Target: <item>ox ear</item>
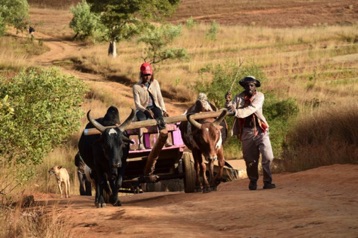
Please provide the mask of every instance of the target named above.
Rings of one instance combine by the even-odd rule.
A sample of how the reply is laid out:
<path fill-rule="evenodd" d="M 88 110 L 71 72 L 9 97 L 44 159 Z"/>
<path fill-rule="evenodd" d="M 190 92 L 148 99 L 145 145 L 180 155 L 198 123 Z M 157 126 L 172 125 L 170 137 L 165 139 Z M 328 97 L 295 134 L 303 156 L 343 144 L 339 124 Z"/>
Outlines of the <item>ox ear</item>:
<path fill-rule="evenodd" d="M 135 116 L 135 110 L 133 109 L 132 108 L 131 113 L 125 121 L 120 125 L 118 127 L 122 132 L 130 125 L 133 120 Z"/>

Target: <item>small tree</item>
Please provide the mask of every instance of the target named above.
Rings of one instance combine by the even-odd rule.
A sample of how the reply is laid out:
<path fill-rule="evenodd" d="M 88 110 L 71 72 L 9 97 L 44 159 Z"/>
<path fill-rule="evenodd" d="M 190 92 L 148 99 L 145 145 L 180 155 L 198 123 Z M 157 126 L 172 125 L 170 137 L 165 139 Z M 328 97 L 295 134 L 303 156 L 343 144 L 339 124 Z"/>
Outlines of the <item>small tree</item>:
<path fill-rule="evenodd" d="M 1 17 L 3 22 L 4 26 L 9 25 L 14 27 L 19 31 L 21 31 L 26 28 L 26 26 L 28 18 L 29 6 L 27 0 L 1 0 L 0 9 L 0 28 L 1 28 Z M 1 33 L 1 29 L 0 29 L 0 33 Z"/>
<path fill-rule="evenodd" d="M 181 26 L 167 25 L 162 25 L 158 27 L 151 26 L 147 28 L 147 29 L 138 40 L 138 42 L 143 42 L 149 47 L 145 48 L 144 57 L 144 61 L 149 61 L 155 64 L 165 60 L 172 59 L 187 59 L 187 53 L 185 49 L 177 48 L 171 48 L 167 46 L 174 41 L 173 40 L 181 34 Z"/>
<path fill-rule="evenodd" d="M 104 30 L 104 26 L 100 24 L 100 16 L 90 11 L 90 6 L 85 0 L 81 0 L 83 1 L 79 3 L 75 6 L 70 9 L 73 15 L 73 17 L 70 23 L 70 28 L 75 32 L 75 36 L 74 38 L 84 39 L 102 34 L 103 34 Z"/>
<path fill-rule="evenodd" d="M 106 27 L 104 40 L 109 41 L 108 53 L 114 57 L 116 56 L 116 42 L 126 39 L 128 39 L 140 32 L 146 24 L 146 21 L 150 19 L 159 19 L 163 16 L 166 16 L 172 13 L 180 0 L 87 0 L 91 4 L 91 11 L 100 15 L 101 23 Z"/>

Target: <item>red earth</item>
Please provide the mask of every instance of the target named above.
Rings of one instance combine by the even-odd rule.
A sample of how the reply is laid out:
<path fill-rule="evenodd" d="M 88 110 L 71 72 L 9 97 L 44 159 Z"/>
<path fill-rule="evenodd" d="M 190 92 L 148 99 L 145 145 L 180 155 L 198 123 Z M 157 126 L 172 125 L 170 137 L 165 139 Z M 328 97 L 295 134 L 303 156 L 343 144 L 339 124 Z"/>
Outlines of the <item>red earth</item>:
<path fill-rule="evenodd" d="M 331 165 L 296 173 L 288 173 L 274 174 L 274 181 L 277 185 L 277 189 L 267 190 L 261 189 L 262 183 L 256 191 L 248 191 L 248 179 L 242 179 L 219 184 L 218 191 L 207 193 L 161 192 L 147 192 L 140 194 L 120 196 L 122 207 L 115 207 L 108 205 L 104 208 L 94 208 L 94 198 L 75 195 L 67 199 L 59 199 L 59 195 L 52 194 L 35 196 L 35 200 L 44 204 L 51 205 L 56 204 L 56 209 L 66 217 L 74 237 L 96 238 L 101 237 L 189 237 L 197 238 L 220 237 L 352 237 L 358 237 L 358 165 Z"/>

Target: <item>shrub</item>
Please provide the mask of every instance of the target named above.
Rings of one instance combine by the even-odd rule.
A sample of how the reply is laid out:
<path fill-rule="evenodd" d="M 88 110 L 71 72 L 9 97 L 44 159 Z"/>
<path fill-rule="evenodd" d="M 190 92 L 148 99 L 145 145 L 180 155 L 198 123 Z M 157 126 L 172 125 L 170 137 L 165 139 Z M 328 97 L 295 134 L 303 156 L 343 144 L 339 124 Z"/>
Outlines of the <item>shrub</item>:
<path fill-rule="evenodd" d="M 21 72 L 13 78 L 9 80 L 1 79 L 0 88 L 0 98 L 3 98 L 3 107 L 0 111 L 1 124 L 0 133 L 2 135 L 0 139 L 0 159 L 8 163 L 37 164 L 41 163 L 44 155 L 53 147 L 59 144 L 80 128 L 80 118 L 82 114 L 80 106 L 85 92 L 85 88 L 81 81 L 77 80 L 73 77 L 62 74 L 54 68 L 44 70 L 35 68 L 30 68 Z"/>
<path fill-rule="evenodd" d="M 100 31 L 104 31 L 103 27 L 100 22 L 100 17 L 96 14 L 91 12 L 90 10 L 90 6 L 87 2 L 83 0 L 80 4 L 79 2 L 76 6 L 70 8 L 71 11 L 73 15 L 73 17 L 69 25 L 71 29 L 76 33 L 75 38 L 77 37 L 82 40 L 92 36 L 100 36 Z"/>
<path fill-rule="evenodd" d="M 209 29 L 207 33 L 206 32 L 206 37 L 208 40 L 215 41 L 217 39 L 217 35 L 219 27 L 219 25 L 215 20 L 213 21 L 212 21 Z"/>

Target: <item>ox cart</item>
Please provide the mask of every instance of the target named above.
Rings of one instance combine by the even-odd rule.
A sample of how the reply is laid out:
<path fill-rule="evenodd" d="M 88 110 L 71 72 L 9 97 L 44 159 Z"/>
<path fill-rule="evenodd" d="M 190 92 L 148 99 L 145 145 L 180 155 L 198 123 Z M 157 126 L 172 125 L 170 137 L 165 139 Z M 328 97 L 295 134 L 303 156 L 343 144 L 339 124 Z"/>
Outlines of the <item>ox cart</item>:
<path fill-rule="evenodd" d="M 127 164 L 120 192 L 133 193 L 139 193 L 152 190 L 145 185 L 155 184 L 162 181 L 173 180 L 181 180 L 183 185 L 184 191 L 187 193 L 195 192 L 195 174 L 194 161 L 191 152 L 185 146 L 181 137 L 181 133 L 178 126 L 181 121 L 187 121 L 185 114 L 178 116 L 163 118 L 166 123 L 166 129 L 159 131 L 157 125 L 157 121 L 153 119 L 144 121 L 138 121 L 132 122 L 126 130 L 132 142 L 127 160 Z M 223 181 L 230 181 L 238 178 L 238 170 L 233 168 L 229 163 L 225 162 L 223 178 Z M 196 119 L 219 116 L 220 112 L 204 112 L 192 116 Z M 143 132 L 145 149 L 138 151 L 138 131 L 140 128 Z M 85 129 L 84 134 L 89 135 L 99 132 L 94 129 Z M 163 146 L 168 139 L 170 146 Z M 214 165 L 214 171 L 218 170 L 218 166 Z"/>

